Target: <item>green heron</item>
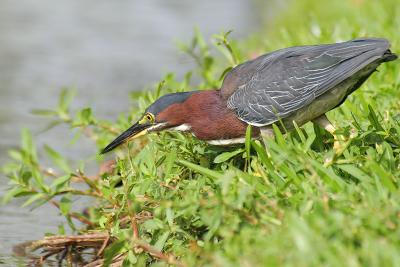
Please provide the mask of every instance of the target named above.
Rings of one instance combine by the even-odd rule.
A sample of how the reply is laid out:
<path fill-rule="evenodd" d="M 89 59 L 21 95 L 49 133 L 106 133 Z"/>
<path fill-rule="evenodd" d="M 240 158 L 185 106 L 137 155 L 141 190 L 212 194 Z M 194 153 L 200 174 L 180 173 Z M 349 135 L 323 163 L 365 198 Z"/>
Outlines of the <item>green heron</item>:
<path fill-rule="evenodd" d="M 355 91 L 376 69 L 381 63 L 394 60 L 398 57 L 389 50 L 390 44 L 386 39 L 374 38 L 364 38 L 333 44 L 289 47 L 266 54 L 237 66 L 227 74 L 220 90 L 210 90 L 183 92 L 168 94 L 161 97 L 148 107 L 139 121 L 129 128 L 103 149 L 101 153 L 106 153 L 131 139 L 148 133 L 166 130 L 172 130 L 190 132 L 197 138 L 214 145 L 227 145 L 244 142 L 247 125 L 252 125 L 254 137 L 268 137 L 273 133 L 272 124 L 279 124 L 289 130 L 294 128 L 294 121 L 299 127 L 309 121 L 313 121 L 334 135 L 335 129 L 324 114 L 330 110 L 342 104 L 350 93 Z"/>

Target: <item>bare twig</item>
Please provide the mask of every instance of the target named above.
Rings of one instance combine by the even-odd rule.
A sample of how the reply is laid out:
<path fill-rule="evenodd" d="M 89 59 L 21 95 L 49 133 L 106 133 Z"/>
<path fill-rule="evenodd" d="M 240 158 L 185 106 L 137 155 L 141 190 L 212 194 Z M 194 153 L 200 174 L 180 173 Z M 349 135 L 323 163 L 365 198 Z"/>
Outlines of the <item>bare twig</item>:
<path fill-rule="evenodd" d="M 69 194 L 76 195 L 90 196 L 93 197 L 99 198 L 103 197 L 99 194 L 95 192 L 85 191 L 75 189 L 71 188 L 63 191 L 57 192 L 56 195 L 61 195 L 71 193 Z"/>
<path fill-rule="evenodd" d="M 123 261 L 125 257 L 125 254 L 120 254 L 113 258 L 112 263 L 111 261 L 110 267 L 117 267 L 122 266 Z M 105 260 L 103 259 L 99 259 L 83 266 L 84 267 L 99 267 L 103 266 L 103 264 Z"/>
<path fill-rule="evenodd" d="M 170 185 L 162 182 L 161 184 L 160 182 L 160 185 L 167 188 L 172 190 L 176 190 L 176 187 Z"/>
<path fill-rule="evenodd" d="M 100 248 L 106 239 L 110 237 L 108 233 L 101 232 L 99 233 L 94 233 L 82 235 L 72 236 L 50 236 L 38 241 L 33 242 L 28 248 L 34 251 L 40 248 L 45 248 L 45 250 L 48 250 L 65 248 L 65 246 L 71 246 L 71 245 L 83 247 L 89 247 Z"/>
<path fill-rule="evenodd" d="M 139 233 L 138 226 L 136 218 L 136 215 L 133 209 L 132 208 L 131 202 L 128 198 L 127 202 L 128 208 L 128 213 L 130 218 L 131 226 L 131 227 L 133 231 L 133 235 L 135 239 L 138 239 L 139 237 Z"/>
<path fill-rule="evenodd" d="M 97 253 L 97 257 L 99 257 L 104 251 L 104 250 L 107 246 L 110 240 L 110 236 L 108 236 L 104 241 L 102 245 Z"/>
<path fill-rule="evenodd" d="M 153 218 L 153 216 L 150 212 L 146 211 L 142 211 L 135 215 L 136 219 L 136 220 L 138 224 L 143 223 L 145 221 Z M 129 224 L 131 219 L 130 216 L 125 216 L 120 219 L 120 222 L 121 226 L 125 226 L 128 222 Z"/>
<path fill-rule="evenodd" d="M 98 178 L 97 176 L 92 179 L 86 176 L 81 172 L 77 173 L 79 174 L 73 174 L 72 177 L 77 178 L 81 180 L 93 190 L 97 193 L 97 195 L 101 196 L 102 194 L 102 193 L 98 187 L 95 183 L 95 182 Z"/>
<path fill-rule="evenodd" d="M 42 248 L 46 254 L 40 257 L 36 262 L 38 264 L 43 264 L 45 260 L 51 256 L 64 252 L 68 253 L 63 257 L 67 256 L 69 261 L 72 261 L 72 255 L 73 251 L 72 248 L 82 249 L 86 249 L 90 248 L 99 249 L 96 256 L 99 257 L 110 243 L 111 238 L 109 234 L 104 232 L 99 232 L 82 235 L 72 236 L 50 236 L 38 241 L 32 242 L 28 247 L 32 252 Z M 133 237 L 132 240 L 132 245 L 144 251 L 153 257 L 166 262 L 166 263 L 180 267 L 186 267 L 186 265 L 178 260 L 174 255 L 161 252 L 144 241 Z M 126 254 L 119 254 L 118 256 L 114 257 L 110 266 L 121 266 Z M 93 267 L 102 266 L 104 259 L 97 259 L 84 266 L 87 267 Z"/>
<path fill-rule="evenodd" d="M 170 254 L 165 254 L 153 247 L 149 244 L 141 240 L 133 240 L 134 244 L 141 248 L 152 256 L 159 259 L 164 261 L 168 263 L 169 264 L 174 265 L 180 267 L 185 267 L 187 266 L 183 263 L 177 260 L 176 257 Z"/>
<path fill-rule="evenodd" d="M 90 226 L 94 226 L 94 223 L 87 219 L 83 216 L 77 213 L 71 212 L 70 211 L 67 215 L 85 224 Z M 51 204 L 59 209 L 60 209 L 60 205 L 57 201 L 53 200 L 49 200 L 49 204 L 50 202 Z"/>

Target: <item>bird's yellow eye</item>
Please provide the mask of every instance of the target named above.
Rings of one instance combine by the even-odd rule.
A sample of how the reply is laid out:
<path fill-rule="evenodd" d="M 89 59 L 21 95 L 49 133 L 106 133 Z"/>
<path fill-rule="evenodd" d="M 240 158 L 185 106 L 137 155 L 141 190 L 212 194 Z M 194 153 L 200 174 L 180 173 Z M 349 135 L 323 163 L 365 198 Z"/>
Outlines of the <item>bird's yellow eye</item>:
<path fill-rule="evenodd" d="M 154 115 L 150 113 L 147 113 L 145 116 L 146 120 L 151 123 L 155 122 L 154 121 Z"/>
<path fill-rule="evenodd" d="M 155 119 L 153 114 L 149 113 L 146 113 L 139 122 L 139 124 L 154 123 Z"/>

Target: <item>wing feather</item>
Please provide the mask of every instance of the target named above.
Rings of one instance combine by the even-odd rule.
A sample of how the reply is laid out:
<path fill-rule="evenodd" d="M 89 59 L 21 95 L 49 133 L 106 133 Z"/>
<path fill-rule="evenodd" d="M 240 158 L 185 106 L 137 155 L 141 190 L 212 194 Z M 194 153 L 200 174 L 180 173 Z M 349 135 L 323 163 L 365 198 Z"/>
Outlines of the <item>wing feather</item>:
<path fill-rule="evenodd" d="M 359 39 L 342 43 L 326 45 L 293 47 L 276 51 L 240 65 L 236 67 L 227 75 L 221 88 L 221 94 L 227 101 L 228 108 L 234 110 L 240 119 L 250 124 L 259 126 L 271 124 L 279 119 L 287 117 L 295 111 L 311 103 L 314 99 L 323 94 L 371 63 L 382 58 L 383 54 L 388 50 L 389 44 L 386 39 Z"/>

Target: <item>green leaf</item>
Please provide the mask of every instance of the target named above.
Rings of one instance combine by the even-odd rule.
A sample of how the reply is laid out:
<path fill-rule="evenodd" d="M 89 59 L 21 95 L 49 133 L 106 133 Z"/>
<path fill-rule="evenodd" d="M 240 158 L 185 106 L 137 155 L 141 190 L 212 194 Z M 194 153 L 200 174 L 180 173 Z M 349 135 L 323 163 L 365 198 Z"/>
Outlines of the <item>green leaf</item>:
<path fill-rule="evenodd" d="M 229 152 L 224 152 L 220 154 L 214 159 L 214 163 L 221 163 L 226 161 L 239 154 L 244 152 L 244 149 L 240 149 Z"/>
<path fill-rule="evenodd" d="M 165 170 L 164 174 L 167 181 L 170 177 L 171 172 L 175 162 L 176 161 L 177 153 L 176 151 L 171 151 L 171 152 L 167 154 L 164 164 L 165 164 Z"/>
<path fill-rule="evenodd" d="M 70 211 L 72 203 L 72 202 L 69 196 L 65 196 L 61 198 L 60 203 L 60 210 L 63 215 L 67 215 Z"/>
<path fill-rule="evenodd" d="M 101 228 L 105 228 L 107 221 L 108 223 L 108 218 L 105 216 L 101 216 L 98 220 L 98 222 L 101 227 Z"/>
<path fill-rule="evenodd" d="M 32 136 L 29 130 L 24 128 L 22 131 L 22 147 L 24 151 L 30 155 L 30 159 L 34 162 L 38 161 L 37 160 L 36 149 L 33 142 L 32 137 Z M 29 165 L 33 162 L 27 162 Z"/>
<path fill-rule="evenodd" d="M 46 125 L 43 129 L 40 130 L 40 133 L 43 133 L 48 131 L 61 124 L 62 123 L 64 123 L 60 120 L 54 120 L 52 121 Z"/>
<path fill-rule="evenodd" d="M 104 260 L 103 266 L 109 266 L 111 263 L 114 257 L 123 252 L 125 245 L 125 241 L 116 241 L 116 242 L 107 247 L 107 248 L 104 253 L 104 257 L 105 261 Z"/>
<path fill-rule="evenodd" d="M 217 232 L 222 220 L 223 216 L 223 207 L 220 205 L 218 205 L 212 212 L 212 214 L 204 214 L 202 217 L 202 218 L 207 224 L 209 228 L 209 230 L 205 236 L 204 239 L 208 241 L 212 238 L 215 233 Z"/>
<path fill-rule="evenodd" d="M 371 182 L 372 178 L 354 165 L 348 164 L 344 164 L 342 165 L 338 165 L 336 166 L 353 176 L 355 178 L 363 182 Z"/>
<path fill-rule="evenodd" d="M 21 162 L 23 161 L 23 157 L 21 151 L 11 149 L 11 150 L 8 151 L 8 153 L 9 157 L 15 160 L 15 161 L 19 161 Z"/>
<path fill-rule="evenodd" d="M 172 227 L 174 223 L 174 210 L 170 208 L 167 208 L 166 211 L 166 218 L 168 223 L 170 227 Z"/>
<path fill-rule="evenodd" d="M 25 188 L 19 187 L 17 186 L 7 191 L 5 195 L 2 198 L 2 204 L 6 204 L 10 202 L 11 199 L 17 195 L 22 192 L 25 192 Z"/>
<path fill-rule="evenodd" d="M 136 256 L 131 249 L 130 251 L 129 249 L 126 259 L 125 259 L 123 264 L 124 264 L 125 264 L 125 260 L 126 262 L 127 260 L 126 265 L 123 265 L 124 266 L 130 266 L 135 265 L 138 261 L 137 257 Z"/>
<path fill-rule="evenodd" d="M 397 180 L 392 174 L 388 172 L 384 169 L 380 165 L 375 162 L 370 162 L 368 163 L 372 166 L 370 167 L 375 175 L 375 176 L 389 192 L 396 192 L 397 190 L 396 186 L 393 181 L 395 181 Z"/>
<path fill-rule="evenodd" d="M 85 108 L 80 111 L 80 116 L 82 121 L 87 124 L 91 123 L 93 119 L 92 116 L 92 112 L 91 108 Z"/>
<path fill-rule="evenodd" d="M 48 187 L 45 182 L 42 175 L 38 169 L 32 169 L 32 175 L 33 179 L 36 183 L 36 185 L 40 187 L 41 190 L 46 192 L 48 191 Z"/>
<path fill-rule="evenodd" d="M 345 183 L 342 178 L 338 176 L 333 172 L 331 167 L 329 168 L 327 168 L 315 160 L 311 160 L 311 164 L 320 172 L 321 176 L 322 180 L 323 179 L 335 189 L 335 191 L 339 191 L 339 190 L 343 189 Z"/>
<path fill-rule="evenodd" d="M 143 229 L 146 229 L 148 231 L 152 231 L 165 228 L 164 227 L 164 225 L 162 221 L 156 218 L 145 221 L 142 225 Z"/>
<path fill-rule="evenodd" d="M 53 182 L 50 187 L 57 191 L 61 190 L 68 182 L 69 184 L 70 178 L 71 180 L 71 175 L 66 175 L 59 177 L 53 181 Z"/>
<path fill-rule="evenodd" d="M 268 156 L 266 149 L 260 142 L 259 140 L 253 140 L 255 141 L 251 141 L 252 146 L 257 153 L 258 156 L 261 160 L 268 168 L 273 169 L 274 169 L 274 167 L 269 157 Z"/>
<path fill-rule="evenodd" d="M 95 118 L 93 117 L 92 110 L 91 108 L 83 108 L 77 113 L 76 118 L 73 122 L 72 125 L 74 127 L 78 127 L 85 126 L 93 124 L 97 123 L 96 122 Z"/>
<path fill-rule="evenodd" d="M 252 137 L 252 126 L 250 125 L 248 125 L 246 131 L 245 148 L 246 152 L 246 156 L 247 160 L 250 160 L 251 145 Z"/>
<path fill-rule="evenodd" d="M 282 133 L 276 124 L 273 124 L 272 126 L 274 131 L 275 137 L 277 141 L 278 144 L 282 146 L 286 146 L 285 138 L 284 137 Z"/>
<path fill-rule="evenodd" d="M 38 193 L 34 195 L 27 200 L 22 204 L 22 207 L 25 207 L 30 205 L 35 202 L 39 200 L 44 200 L 42 199 L 46 198 L 46 195 L 42 193 Z"/>
<path fill-rule="evenodd" d="M 369 115 L 368 116 L 371 123 L 377 131 L 383 131 L 384 133 L 384 129 L 379 122 L 378 118 L 374 110 L 371 105 L 368 105 L 369 113 Z"/>
<path fill-rule="evenodd" d="M 228 72 L 230 72 L 233 68 L 234 67 L 230 66 L 226 68 L 222 73 L 219 79 L 219 80 L 223 80 Z"/>
<path fill-rule="evenodd" d="M 160 97 L 161 93 L 162 90 L 166 82 L 167 81 L 163 80 L 160 82 L 159 83 L 156 90 L 155 97 L 156 99 Z"/>
<path fill-rule="evenodd" d="M 301 129 L 300 129 L 295 121 L 293 121 L 293 124 L 297 133 L 301 140 L 301 141 L 303 144 L 306 143 L 306 139 Z"/>
<path fill-rule="evenodd" d="M 212 179 L 219 179 L 222 175 L 222 174 L 216 171 L 214 171 L 192 163 L 185 160 L 178 160 L 177 162 L 194 171 L 204 175 Z"/>
<path fill-rule="evenodd" d="M 230 187 L 234 180 L 235 176 L 235 172 L 230 170 L 228 171 L 226 171 L 223 175 L 218 181 L 219 185 L 220 183 L 221 191 L 222 195 L 226 195 L 231 192 L 229 192 Z"/>
<path fill-rule="evenodd" d="M 166 232 L 165 232 L 158 238 L 156 243 L 154 245 L 154 249 L 155 247 L 158 251 L 162 251 L 166 242 L 167 241 L 170 234 L 170 232 L 168 231 Z"/>
<path fill-rule="evenodd" d="M 75 90 L 64 88 L 61 92 L 59 97 L 59 101 L 58 106 L 60 112 L 67 113 L 71 102 L 75 94 Z"/>
<path fill-rule="evenodd" d="M 21 176 L 20 174 L 21 180 L 21 181 L 24 185 L 28 185 L 29 183 L 29 181 L 32 177 L 32 172 L 28 171 L 24 171 L 22 174 Z"/>
<path fill-rule="evenodd" d="M 14 195 L 14 199 L 15 198 L 30 196 L 36 194 L 37 194 L 37 192 L 29 190 L 30 189 L 26 189 L 26 190 L 20 192 Z"/>

